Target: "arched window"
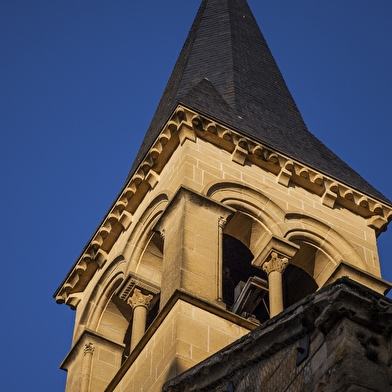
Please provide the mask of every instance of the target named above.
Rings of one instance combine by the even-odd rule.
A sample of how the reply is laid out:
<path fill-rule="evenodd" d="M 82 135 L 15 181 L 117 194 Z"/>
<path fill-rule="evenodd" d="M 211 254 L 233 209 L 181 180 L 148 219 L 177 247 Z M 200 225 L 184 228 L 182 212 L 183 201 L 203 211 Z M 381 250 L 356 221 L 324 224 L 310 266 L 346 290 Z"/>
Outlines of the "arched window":
<path fill-rule="evenodd" d="M 162 236 L 157 233 L 152 233 L 151 237 L 146 246 L 135 271 L 131 274 L 119 291 L 118 294 L 124 304 L 126 303 L 131 312 L 131 318 L 123 340 L 125 347 L 123 357 L 123 361 L 127 358 L 132 350 L 141 338 L 142 334 L 146 331 L 158 314 L 159 310 L 160 294 L 159 296 L 161 282 L 163 255 L 163 246 L 164 242 Z M 135 305 L 144 307 L 146 309 L 141 313 L 136 309 Z M 136 291 L 140 298 L 133 300 Z M 140 325 L 135 330 L 135 323 Z M 143 296 L 144 300 L 140 300 Z"/>

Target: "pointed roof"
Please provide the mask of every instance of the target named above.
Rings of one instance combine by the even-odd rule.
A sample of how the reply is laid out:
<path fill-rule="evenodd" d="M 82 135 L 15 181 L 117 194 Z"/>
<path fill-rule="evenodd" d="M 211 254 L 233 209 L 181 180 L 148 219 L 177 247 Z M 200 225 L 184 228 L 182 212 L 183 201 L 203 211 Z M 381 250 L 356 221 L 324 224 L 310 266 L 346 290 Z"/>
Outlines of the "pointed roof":
<path fill-rule="evenodd" d="M 180 103 L 253 139 L 285 155 L 392 206 L 391 201 L 374 188 L 314 136 L 308 130 L 251 11 L 246 0 L 203 0 L 144 139 L 135 160 L 129 175 L 131 177 L 166 123 L 176 106 Z"/>

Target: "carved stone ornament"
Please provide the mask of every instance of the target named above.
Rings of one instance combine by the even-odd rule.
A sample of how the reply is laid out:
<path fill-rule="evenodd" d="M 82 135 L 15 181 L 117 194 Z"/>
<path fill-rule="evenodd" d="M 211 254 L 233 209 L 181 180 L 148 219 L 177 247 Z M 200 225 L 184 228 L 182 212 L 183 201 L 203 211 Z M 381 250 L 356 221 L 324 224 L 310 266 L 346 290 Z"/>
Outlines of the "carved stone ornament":
<path fill-rule="evenodd" d="M 289 262 L 288 258 L 280 258 L 276 252 L 272 252 L 271 255 L 271 259 L 263 264 L 262 268 L 267 274 L 268 275 L 272 272 L 276 271 L 277 272 L 283 273 L 289 263 Z"/>
<path fill-rule="evenodd" d="M 86 343 L 84 347 L 84 352 L 85 356 L 87 354 L 93 354 L 95 349 L 94 344 L 90 342 L 88 343 Z"/>
<path fill-rule="evenodd" d="M 149 310 L 151 303 L 151 301 L 155 297 L 151 294 L 144 295 L 139 289 L 135 288 L 132 296 L 128 298 L 127 302 L 133 309 L 139 306 L 142 306 Z"/>
<path fill-rule="evenodd" d="M 225 218 L 221 217 L 219 217 L 218 224 L 221 229 L 224 229 L 227 223 L 227 220 Z"/>

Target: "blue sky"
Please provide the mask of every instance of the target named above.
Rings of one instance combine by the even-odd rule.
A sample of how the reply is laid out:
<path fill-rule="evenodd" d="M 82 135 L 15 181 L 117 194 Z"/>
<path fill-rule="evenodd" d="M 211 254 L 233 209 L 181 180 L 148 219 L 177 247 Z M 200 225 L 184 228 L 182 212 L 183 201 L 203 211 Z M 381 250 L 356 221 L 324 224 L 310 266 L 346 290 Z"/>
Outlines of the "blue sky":
<path fill-rule="evenodd" d="M 0 389 L 6 391 L 60 391 L 64 389 L 65 373 L 57 368 L 70 347 L 74 313 L 65 305 L 57 305 L 52 296 L 116 196 L 123 184 L 199 5 L 199 0 L 104 1 L 100 0 L 0 0 L 0 170 L 2 223 L 0 229 L 2 249 L 0 292 L 3 307 L 0 328 L 3 339 L 0 357 Z M 332 0 L 328 1 L 295 0 L 248 0 L 309 129 L 329 147 L 386 196 L 392 199 L 391 167 L 392 57 L 392 3 L 388 0 Z M 392 281 L 392 228 L 379 238 L 381 264 L 385 279 Z"/>

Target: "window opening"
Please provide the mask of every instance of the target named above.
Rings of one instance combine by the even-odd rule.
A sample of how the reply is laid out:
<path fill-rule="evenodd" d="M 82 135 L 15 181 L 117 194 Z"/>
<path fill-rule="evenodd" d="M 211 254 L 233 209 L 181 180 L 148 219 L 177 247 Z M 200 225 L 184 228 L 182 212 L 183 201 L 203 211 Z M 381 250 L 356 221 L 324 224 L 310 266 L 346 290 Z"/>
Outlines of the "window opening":
<path fill-rule="evenodd" d="M 223 234 L 223 258 L 222 281 L 222 295 L 228 309 L 241 316 L 261 323 L 269 319 L 268 303 L 269 301 L 267 283 L 267 276 L 265 272 L 251 264 L 254 257 L 250 250 L 239 240 L 227 234 Z"/>
<path fill-rule="evenodd" d="M 307 296 L 317 291 L 318 286 L 313 278 L 309 275 L 302 269 L 292 264 L 289 264 L 286 269 L 283 275 L 283 295 L 284 307 L 286 308 L 301 300 Z"/>

